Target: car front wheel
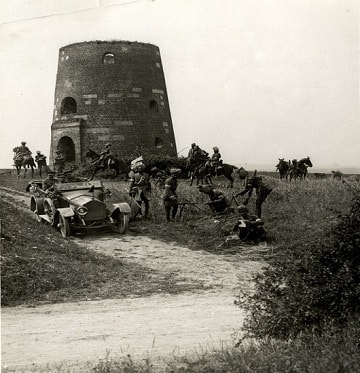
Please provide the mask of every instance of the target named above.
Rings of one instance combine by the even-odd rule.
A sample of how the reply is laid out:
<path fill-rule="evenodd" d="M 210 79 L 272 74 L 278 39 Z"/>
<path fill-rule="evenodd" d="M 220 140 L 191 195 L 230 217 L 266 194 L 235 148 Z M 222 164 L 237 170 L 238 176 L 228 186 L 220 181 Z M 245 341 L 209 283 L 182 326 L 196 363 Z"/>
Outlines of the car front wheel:
<path fill-rule="evenodd" d="M 70 227 L 68 219 L 67 219 L 60 214 L 59 219 L 59 227 L 61 234 L 63 237 L 67 237 L 70 236 Z"/>
<path fill-rule="evenodd" d="M 116 220 L 116 225 L 117 229 L 120 234 L 124 234 L 128 230 L 129 224 L 129 215 L 127 214 L 120 214 L 118 218 Z"/>

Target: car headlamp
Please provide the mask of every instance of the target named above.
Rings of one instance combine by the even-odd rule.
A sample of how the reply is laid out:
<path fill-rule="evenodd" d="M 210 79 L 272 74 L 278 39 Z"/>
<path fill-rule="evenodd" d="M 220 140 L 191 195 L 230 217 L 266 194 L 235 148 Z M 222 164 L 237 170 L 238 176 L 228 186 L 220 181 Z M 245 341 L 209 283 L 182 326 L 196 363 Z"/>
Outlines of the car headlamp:
<path fill-rule="evenodd" d="M 84 216 L 86 215 L 88 210 L 87 209 L 86 207 L 82 206 L 80 207 L 78 207 L 76 211 L 79 216 Z"/>

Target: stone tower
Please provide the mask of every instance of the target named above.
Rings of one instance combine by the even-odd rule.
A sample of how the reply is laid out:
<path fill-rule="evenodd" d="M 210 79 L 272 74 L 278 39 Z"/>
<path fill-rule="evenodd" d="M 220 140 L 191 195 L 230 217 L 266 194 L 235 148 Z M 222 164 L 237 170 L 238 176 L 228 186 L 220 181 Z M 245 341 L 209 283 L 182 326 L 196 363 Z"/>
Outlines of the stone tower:
<path fill-rule="evenodd" d="M 67 161 L 82 161 L 88 148 L 98 152 L 108 143 L 112 143 L 112 150 L 121 157 L 129 156 L 138 148 L 140 155 L 144 150 L 147 154 L 176 156 L 177 152 L 166 87 L 159 49 L 156 45 L 124 41 L 93 41 L 72 44 L 60 48 L 55 93 L 53 120 L 51 130 L 50 163 L 54 158 L 57 148 L 65 155 Z"/>

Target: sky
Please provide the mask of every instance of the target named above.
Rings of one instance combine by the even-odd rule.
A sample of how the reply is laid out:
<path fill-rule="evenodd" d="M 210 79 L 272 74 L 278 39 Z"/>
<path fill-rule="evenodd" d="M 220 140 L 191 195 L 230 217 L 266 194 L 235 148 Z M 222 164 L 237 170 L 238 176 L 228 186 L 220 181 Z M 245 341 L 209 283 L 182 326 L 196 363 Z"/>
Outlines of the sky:
<path fill-rule="evenodd" d="M 292 159 L 310 156 L 315 169 L 327 168 L 331 169 L 360 168 L 359 61 L 359 2 L 353 0 L 129 0 L 0 0 L 0 168 L 11 167 L 14 147 L 25 141 L 32 151 L 40 150 L 49 157 L 51 128 L 59 48 L 72 43 L 95 40 L 124 40 L 155 44 L 160 48 L 177 148 L 180 156 L 186 156 L 191 143 L 195 142 L 211 154 L 213 146 L 218 146 L 224 162 L 238 166 L 274 169 L 279 158 Z"/>

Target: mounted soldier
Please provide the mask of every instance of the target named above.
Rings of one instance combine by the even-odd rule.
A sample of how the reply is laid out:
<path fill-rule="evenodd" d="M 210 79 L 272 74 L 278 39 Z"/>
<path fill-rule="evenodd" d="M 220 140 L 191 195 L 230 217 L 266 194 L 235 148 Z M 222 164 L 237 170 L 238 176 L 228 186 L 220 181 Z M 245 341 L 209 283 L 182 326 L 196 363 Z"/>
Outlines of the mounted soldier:
<path fill-rule="evenodd" d="M 112 154 L 111 145 L 110 143 L 106 143 L 105 145 L 105 149 L 100 153 L 99 164 L 102 164 L 104 168 L 105 169 L 110 170 L 110 163 L 112 160 L 113 155 Z"/>
<path fill-rule="evenodd" d="M 216 146 L 214 146 L 213 149 L 214 152 L 211 158 L 210 163 L 214 171 L 214 174 L 217 175 L 221 174 L 222 166 L 221 153 L 220 155 L 219 148 Z"/>

